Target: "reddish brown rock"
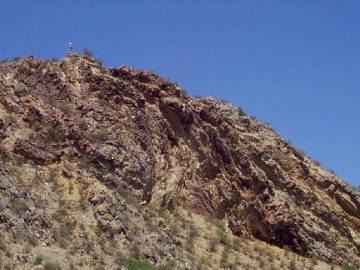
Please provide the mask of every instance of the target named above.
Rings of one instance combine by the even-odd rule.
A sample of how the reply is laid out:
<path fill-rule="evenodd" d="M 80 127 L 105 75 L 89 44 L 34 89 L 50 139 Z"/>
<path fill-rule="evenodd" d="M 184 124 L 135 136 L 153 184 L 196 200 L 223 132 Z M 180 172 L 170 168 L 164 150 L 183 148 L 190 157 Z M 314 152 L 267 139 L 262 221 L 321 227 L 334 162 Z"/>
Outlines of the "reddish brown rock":
<path fill-rule="evenodd" d="M 233 234 L 250 236 L 280 247 L 288 247 L 302 255 L 316 256 L 339 263 L 345 261 L 360 265 L 360 192 L 307 157 L 300 151 L 283 140 L 269 127 L 246 115 L 242 110 L 213 98 L 191 98 L 175 84 L 159 77 L 152 72 L 138 71 L 125 67 L 106 70 L 91 58 L 70 53 L 66 58 L 56 62 L 26 58 L 22 61 L 1 66 L 0 123 L 0 138 L 5 152 L 24 159 L 30 165 L 64 166 L 63 175 L 82 183 L 94 178 L 110 190 L 121 188 L 129 191 L 144 204 L 151 204 L 164 207 L 174 211 L 181 206 L 205 215 L 212 215 L 225 220 Z M 126 229 L 126 223 L 105 195 L 91 194 L 89 200 L 96 220 L 104 226 L 109 226 L 118 232 L 118 238 L 138 239 Z M 35 214 L 29 210 L 27 221 L 47 230 L 52 226 L 40 213 Z M 147 240 L 138 238 L 143 242 L 141 254 L 155 262 L 160 261 L 153 244 L 149 244 L 150 249 L 144 247 Z M 19 120 L 8 126 L 3 121 L 5 114 Z M 7 224 L 11 224 L 12 216 L 2 213 Z M 130 209 L 118 195 L 119 204 Z M 137 210 L 131 211 L 135 219 Z M 146 222 L 138 216 L 138 222 Z"/>

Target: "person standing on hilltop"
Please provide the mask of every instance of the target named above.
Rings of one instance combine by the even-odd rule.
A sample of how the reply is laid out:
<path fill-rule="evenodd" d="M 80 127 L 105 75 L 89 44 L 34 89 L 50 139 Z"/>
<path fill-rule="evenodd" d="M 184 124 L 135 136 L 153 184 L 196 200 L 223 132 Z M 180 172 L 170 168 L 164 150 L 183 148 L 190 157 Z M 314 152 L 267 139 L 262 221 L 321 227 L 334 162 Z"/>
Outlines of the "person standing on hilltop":
<path fill-rule="evenodd" d="M 69 52 L 72 53 L 73 51 L 73 43 L 71 42 L 69 42 L 68 46 L 69 44 Z"/>

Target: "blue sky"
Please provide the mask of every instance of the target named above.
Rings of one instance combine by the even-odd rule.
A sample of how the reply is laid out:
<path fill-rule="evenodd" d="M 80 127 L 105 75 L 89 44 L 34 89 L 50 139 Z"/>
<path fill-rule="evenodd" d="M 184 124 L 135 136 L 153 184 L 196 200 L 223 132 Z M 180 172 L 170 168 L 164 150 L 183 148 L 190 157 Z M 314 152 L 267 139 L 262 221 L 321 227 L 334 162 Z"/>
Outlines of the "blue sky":
<path fill-rule="evenodd" d="M 291 142 L 325 167 L 333 170 L 340 176 L 355 186 L 360 186 L 360 171 L 358 166 L 360 155 L 360 109 L 360 1 L 241 1 L 237 0 L 211 1 L 133 0 L 129 1 L 83 0 L 74 1 L 2 0 L 0 11 L 0 59 L 31 54 L 38 58 L 61 58 L 66 55 L 68 42 L 72 40 L 76 53 L 87 47 L 94 51 L 95 57 L 103 60 L 106 67 L 126 65 L 137 69 L 152 70 L 161 76 L 176 82 L 191 95 L 212 96 L 227 100 L 262 121 L 267 122 L 285 139 Z"/>

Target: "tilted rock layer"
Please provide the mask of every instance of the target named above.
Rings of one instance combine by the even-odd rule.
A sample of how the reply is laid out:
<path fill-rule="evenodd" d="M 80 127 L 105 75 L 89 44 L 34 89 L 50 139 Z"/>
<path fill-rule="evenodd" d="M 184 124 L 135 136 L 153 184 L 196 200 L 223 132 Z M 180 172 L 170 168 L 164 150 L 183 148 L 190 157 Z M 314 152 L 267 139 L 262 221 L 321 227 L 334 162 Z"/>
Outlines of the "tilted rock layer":
<path fill-rule="evenodd" d="M 95 219 L 104 226 L 111 226 L 117 233 L 119 243 L 134 238 L 116 213 L 115 207 L 128 207 L 120 194 L 114 202 L 104 195 L 109 191 L 120 188 L 134 195 L 142 205 L 156 205 L 175 212 L 178 207 L 184 207 L 201 215 L 214 217 L 225 221 L 232 234 L 249 236 L 282 248 L 287 247 L 299 254 L 318 257 L 338 263 L 347 262 L 360 266 L 360 192 L 356 190 L 282 139 L 268 126 L 246 116 L 242 110 L 213 98 L 191 98 L 176 85 L 150 72 L 137 71 L 127 67 L 105 69 L 91 58 L 82 55 L 70 54 L 65 58 L 54 62 L 28 57 L 23 60 L 0 64 L 0 135 L 2 162 L 0 170 L 0 229 L 3 234 L 16 234 L 20 232 L 28 237 L 35 232 L 35 237 L 51 242 L 50 232 L 55 225 L 44 209 L 31 197 L 32 191 L 18 179 L 25 175 L 51 177 L 51 168 L 55 166 L 61 167 L 61 177 L 79 182 L 92 180 L 85 196 Z M 155 247 L 150 244 L 140 252 L 155 262 L 160 259 Z M 9 206 L 12 200 L 28 200 L 33 202 L 17 212 Z M 7 164 L 13 159 L 21 160 L 20 171 L 17 178 Z M 171 255 L 176 261 L 180 259 L 175 250 Z M 177 239 L 171 239 L 175 249 Z M 131 213 L 136 218 L 136 208 Z"/>

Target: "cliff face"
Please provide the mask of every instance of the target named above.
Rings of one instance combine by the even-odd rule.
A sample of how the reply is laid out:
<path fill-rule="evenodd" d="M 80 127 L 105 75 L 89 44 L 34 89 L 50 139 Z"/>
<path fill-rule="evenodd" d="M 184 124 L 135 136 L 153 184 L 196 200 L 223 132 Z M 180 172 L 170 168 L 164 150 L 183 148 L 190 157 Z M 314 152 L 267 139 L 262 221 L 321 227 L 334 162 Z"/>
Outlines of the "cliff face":
<path fill-rule="evenodd" d="M 70 54 L 60 61 L 35 60 L 31 57 L 0 65 L 0 151 L 2 159 L 0 165 L 0 230 L 6 241 L 12 238 L 42 241 L 46 247 L 61 242 L 82 246 L 79 224 L 97 224 L 103 231 L 110 232 L 118 248 L 127 253 L 134 249 L 134 240 L 138 247 L 139 256 L 158 264 L 169 257 L 182 267 L 192 269 L 191 260 L 186 261 L 181 252 L 181 242 L 161 218 L 149 217 L 145 214 L 159 207 L 172 214 L 182 209 L 204 216 L 211 216 L 224 221 L 231 234 L 253 238 L 281 248 L 288 248 L 301 255 L 313 256 L 338 263 L 347 262 L 360 266 L 360 193 L 283 140 L 269 127 L 245 115 L 242 110 L 212 98 L 190 98 L 175 84 L 161 78 L 151 72 L 137 71 L 127 67 L 106 69 L 87 56 Z M 129 223 L 134 223 L 142 231 L 141 235 L 130 229 Z M 78 225 L 68 232 L 61 231 L 64 227 L 69 229 L 74 221 Z M 150 229 L 154 226 L 164 229 L 154 234 Z M 159 246 L 158 239 L 168 239 Z"/>

